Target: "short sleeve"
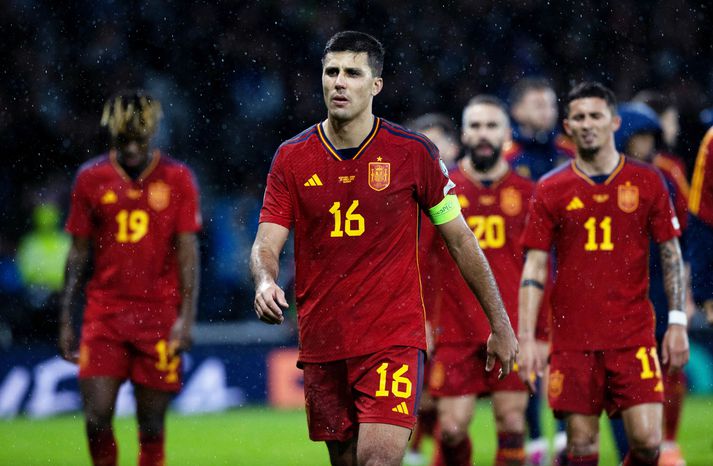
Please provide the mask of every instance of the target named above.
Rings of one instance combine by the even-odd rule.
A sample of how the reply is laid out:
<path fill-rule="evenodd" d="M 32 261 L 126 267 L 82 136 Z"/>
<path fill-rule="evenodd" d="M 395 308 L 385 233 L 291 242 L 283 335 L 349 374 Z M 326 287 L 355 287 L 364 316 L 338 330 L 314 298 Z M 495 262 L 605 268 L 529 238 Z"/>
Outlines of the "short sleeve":
<path fill-rule="evenodd" d="M 416 189 L 416 198 L 418 203 L 434 224 L 445 223 L 459 214 L 460 210 L 457 200 L 446 198 L 452 192 L 455 185 L 449 178 L 447 168 L 441 159 L 436 147 L 429 140 L 428 143 L 417 147 L 418 152 L 415 157 Z"/>
<path fill-rule="evenodd" d="M 266 222 L 278 224 L 288 229 L 292 228 L 294 221 L 293 204 L 286 176 L 285 158 L 283 153 L 279 149 L 275 155 L 273 163 L 267 178 L 267 183 L 259 220 L 260 223 Z"/>
<path fill-rule="evenodd" d="M 549 251 L 552 245 L 554 231 L 556 222 L 554 216 L 547 206 L 543 191 L 540 184 L 538 184 L 530 201 L 526 224 L 522 237 L 522 243 L 525 249 L 535 249 Z"/>
<path fill-rule="evenodd" d="M 181 195 L 178 210 L 176 232 L 198 232 L 202 227 L 202 217 L 200 209 L 199 190 L 194 174 L 188 169 L 181 171 Z"/>
<path fill-rule="evenodd" d="M 91 236 L 93 231 L 92 212 L 92 208 L 87 188 L 87 184 L 86 175 L 81 171 L 76 177 L 71 193 L 70 210 L 65 229 L 69 233 L 75 236 L 86 237 Z"/>
<path fill-rule="evenodd" d="M 654 196 L 648 220 L 649 226 L 649 233 L 656 243 L 661 243 L 670 240 L 681 235 L 680 224 L 672 205 L 669 193 L 662 176 L 658 171 L 652 185 L 652 189 Z"/>

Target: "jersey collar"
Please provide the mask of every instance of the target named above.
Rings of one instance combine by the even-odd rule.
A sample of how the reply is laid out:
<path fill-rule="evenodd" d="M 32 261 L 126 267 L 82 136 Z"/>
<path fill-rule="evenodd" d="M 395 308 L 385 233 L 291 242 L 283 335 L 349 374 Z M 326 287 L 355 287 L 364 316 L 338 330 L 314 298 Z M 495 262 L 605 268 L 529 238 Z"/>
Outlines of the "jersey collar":
<path fill-rule="evenodd" d="M 356 154 L 351 160 L 356 160 L 361 156 L 372 141 L 376 135 L 381 125 L 381 119 L 377 117 L 374 117 L 374 122 L 371 131 L 358 147 L 358 150 Z M 339 155 L 338 151 L 327 138 L 323 128 L 321 121 L 317 126 L 317 130 L 319 139 L 329 154 L 338 161 L 344 161 Z"/>
<path fill-rule="evenodd" d="M 159 149 L 154 149 L 152 152 L 152 159 L 149 164 L 135 181 L 140 182 L 144 181 L 153 171 L 158 164 L 161 155 Z M 125 171 L 118 161 L 117 156 L 117 152 L 115 149 L 111 149 L 109 153 L 109 158 L 112 165 L 122 179 L 128 182 L 132 182 L 134 181 Z"/>
<path fill-rule="evenodd" d="M 620 159 L 619 162 L 613 171 L 609 175 L 603 184 L 606 185 L 610 184 L 613 180 L 623 168 L 625 163 L 625 157 L 621 154 L 619 155 Z M 571 160 L 571 165 L 573 172 L 578 176 L 584 180 L 589 184 L 593 186 L 598 185 L 592 179 L 577 167 L 575 160 Z"/>

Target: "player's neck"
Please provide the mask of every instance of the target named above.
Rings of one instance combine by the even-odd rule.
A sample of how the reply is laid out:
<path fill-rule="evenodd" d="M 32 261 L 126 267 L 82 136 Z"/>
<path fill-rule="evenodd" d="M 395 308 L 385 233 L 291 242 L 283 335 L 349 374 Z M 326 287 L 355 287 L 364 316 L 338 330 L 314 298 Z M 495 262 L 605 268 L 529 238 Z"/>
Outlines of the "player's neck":
<path fill-rule="evenodd" d="M 364 113 L 349 121 L 341 121 L 328 117 L 323 126 L 326 136 L 336 149 L 341 149 L 358 147 L 369 134 L 373 127 L 375 116 L 370 112 L 362 112 Z"/>
<path fill-rule="evenodd" d="M 597 153 L 590 156 L 583 156 L 580 151 L 577 151 L 575 162 L 581 171 L 588 176 L 607 175 L 613 172 L 619 163 L 621 157 L 613 145 L 610 147 L 601 148 Z"/>
<path fill-rule="evenodd" d="M 153 154 L 152 151 L 148 151 L 145 158 L 140 164 L 133 166 L 127 165 L 119 150 L 118 154 L 117 159 L 118 164 L 131 179 L 134 180 L 138 179 L 144 172 L 150 164 L 153 158 Z"/>
<path fill-rule="evenodd" d="M 501 156 L 495 164 L 490 168 L 484 171 L 480 171 L 476 170 L 470 157 L 465 157 L 462 162 L 462 166 L 466 173 L 473 179 L 477 181 L 497 181 L 503 178 L 509 172 L 509 165 Z"/>

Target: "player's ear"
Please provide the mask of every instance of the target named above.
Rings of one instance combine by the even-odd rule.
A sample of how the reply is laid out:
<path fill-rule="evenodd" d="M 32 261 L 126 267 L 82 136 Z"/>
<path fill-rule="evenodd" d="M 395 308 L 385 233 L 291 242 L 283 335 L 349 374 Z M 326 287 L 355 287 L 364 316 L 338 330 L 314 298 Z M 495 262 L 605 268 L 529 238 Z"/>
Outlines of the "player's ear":
<path fill-rule="evenodd" d="M 615 133 L 620 127 L 621 125 L 621 117 L 618 115 L 614 115 L 612 119 L 612 128 Z"/>
<path fill-rule="evenodd" d="M 564 118 L 562 122 L 563 123 L 563 127 L 565 131 L 565 132 L 568 136 L 572 136 L 571 130 L 568 123 L 568 119 L 566 118 Z"/>
<path fill-rule="evenodd" d="M 375 96 L 379 94 L 383 88 L 383 78 L 381 77 L 375 77 L 374 80 L 372 88 L 372 93 L 371 91 L 372 96 Z"/>

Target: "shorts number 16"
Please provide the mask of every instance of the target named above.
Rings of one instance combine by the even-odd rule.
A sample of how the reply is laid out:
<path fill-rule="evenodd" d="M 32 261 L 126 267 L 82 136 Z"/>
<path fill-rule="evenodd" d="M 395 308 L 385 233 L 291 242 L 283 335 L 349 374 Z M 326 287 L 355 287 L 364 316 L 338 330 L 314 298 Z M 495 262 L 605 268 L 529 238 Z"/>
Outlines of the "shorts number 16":
<path fill-rule="evenodd" d="M 376 391 L 375 396 L 380 397 L 389 396 L 390 393 L 399 398 L 410 398 L 412 391 L 412 382 L 407 378 L 403 376 L 408 370 L 409 366 L 405 364 L 393 373 L 392 376 L 391 393 L 386 388 L 387 379 L 388 363 L 382 363 L 376 372 L 380 375 L 379 382 L 379 390 Z"/>

